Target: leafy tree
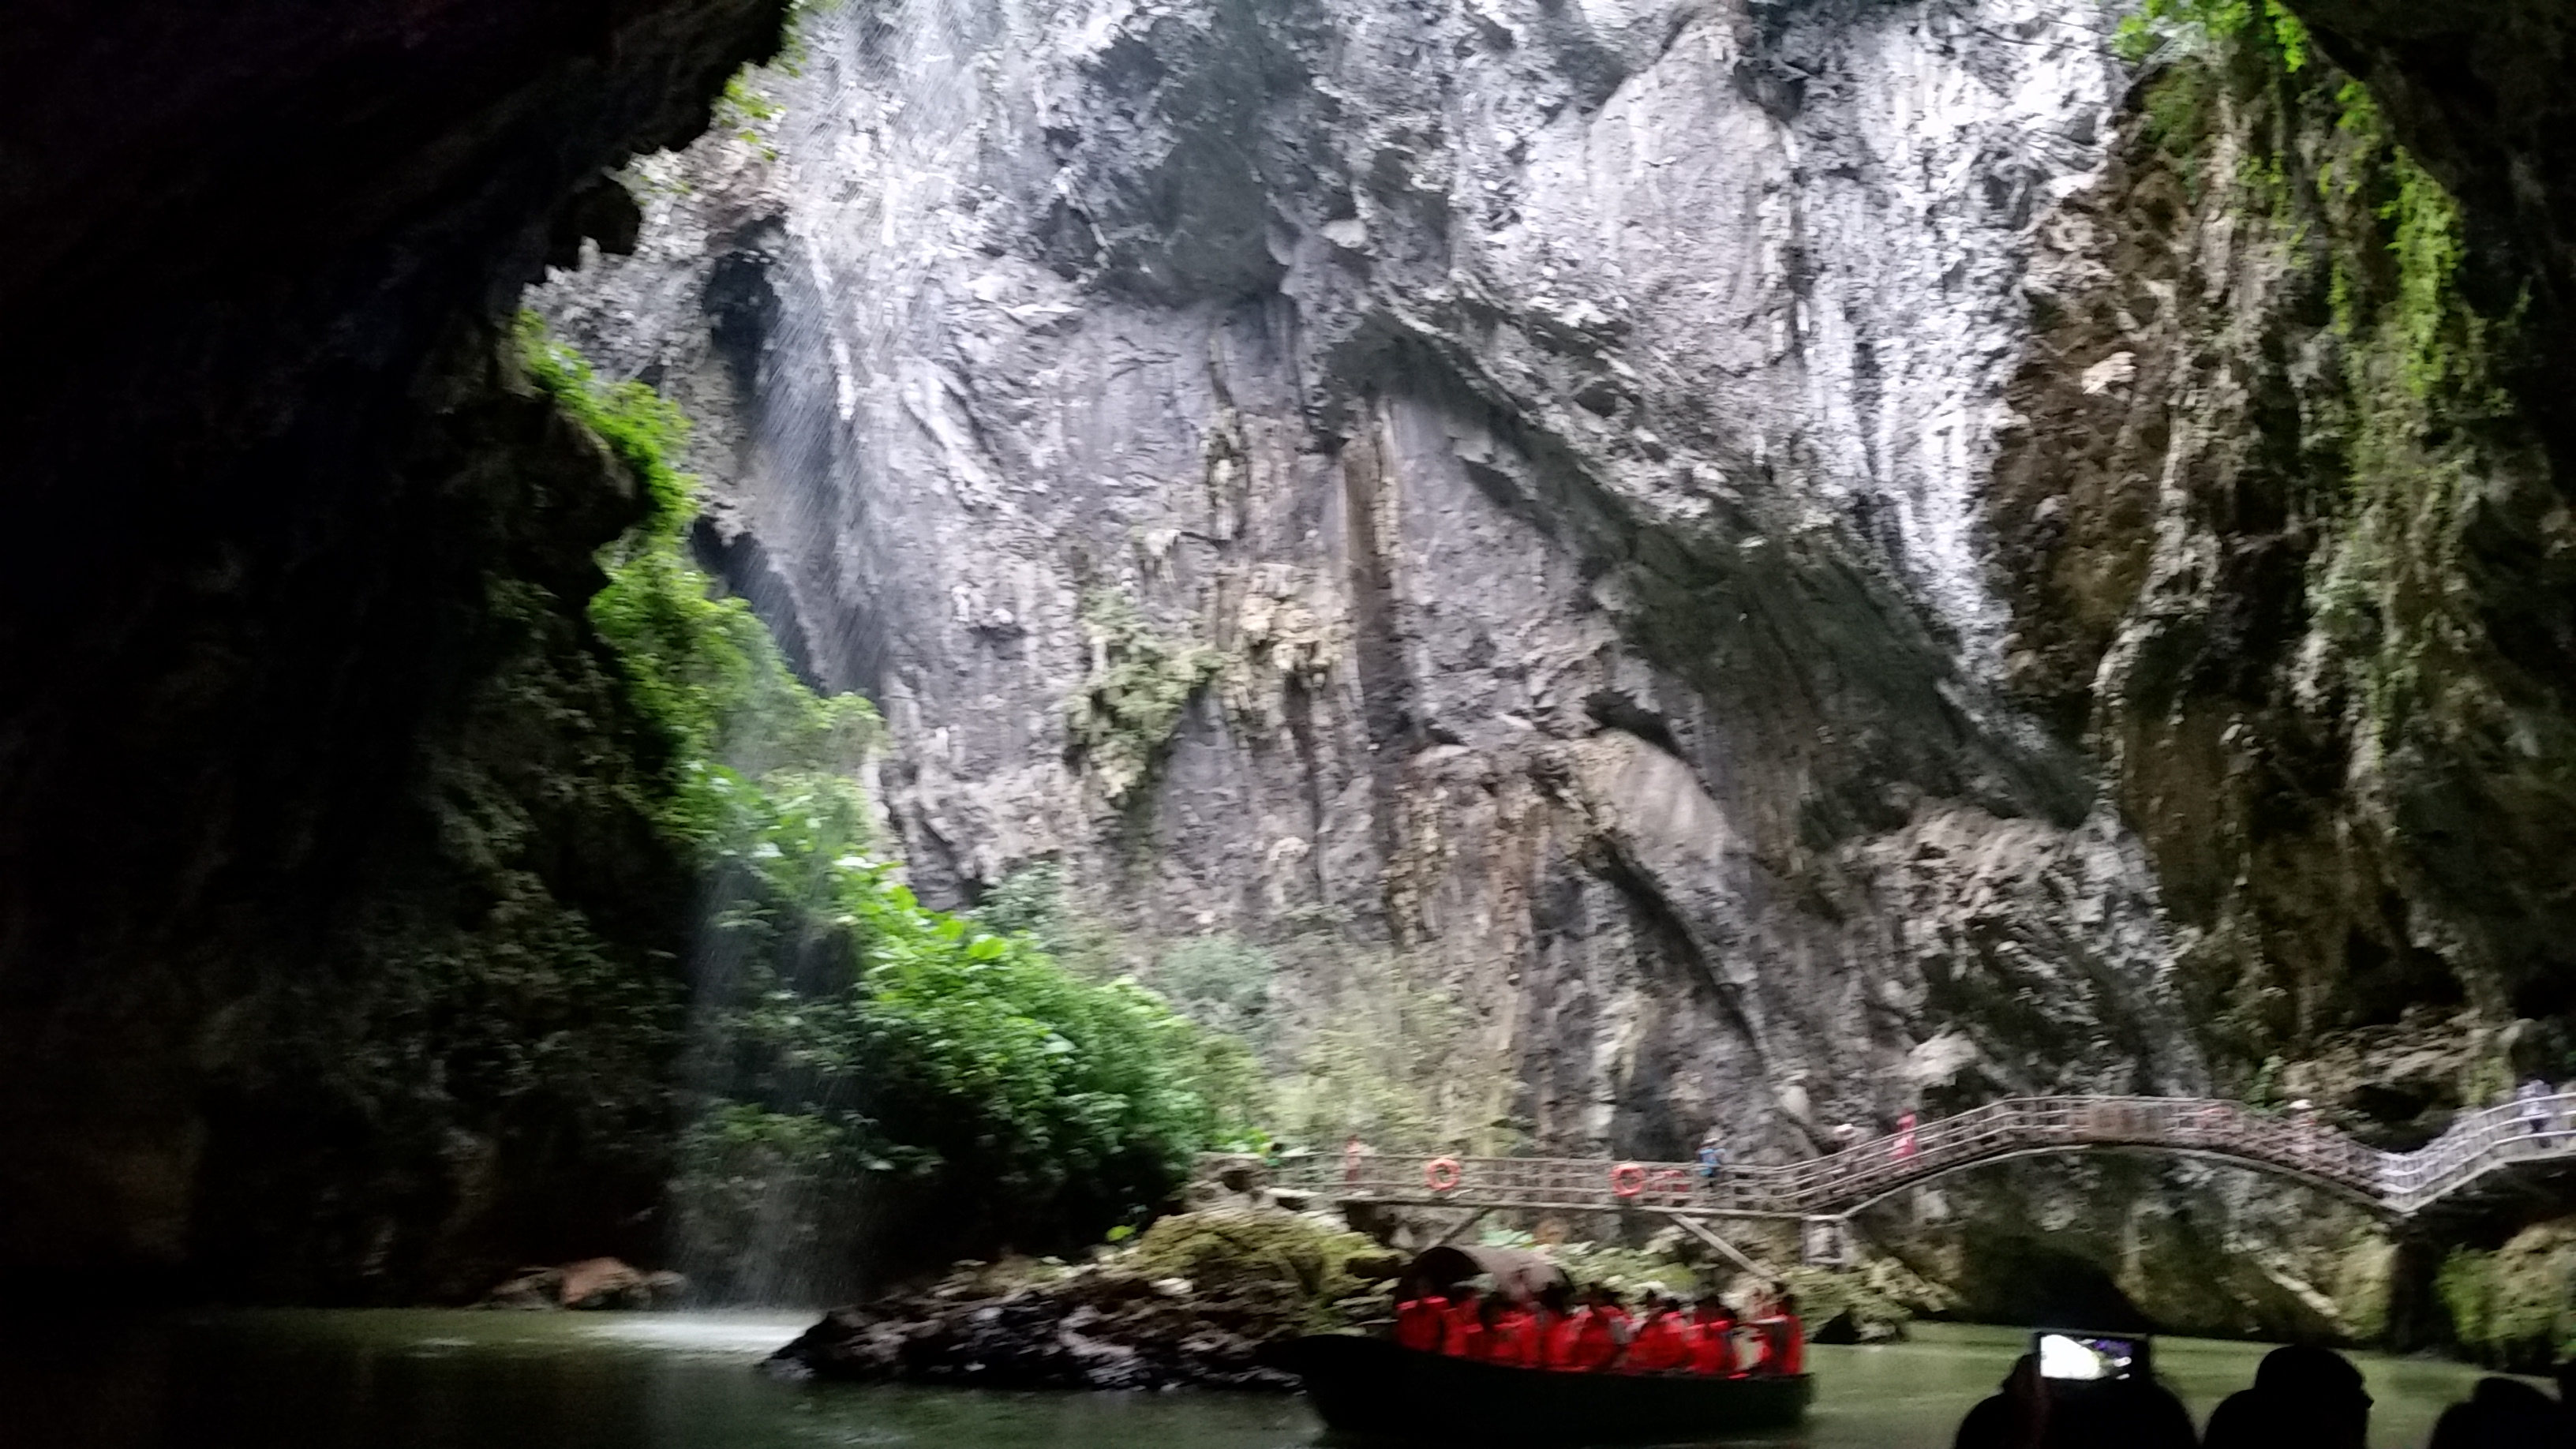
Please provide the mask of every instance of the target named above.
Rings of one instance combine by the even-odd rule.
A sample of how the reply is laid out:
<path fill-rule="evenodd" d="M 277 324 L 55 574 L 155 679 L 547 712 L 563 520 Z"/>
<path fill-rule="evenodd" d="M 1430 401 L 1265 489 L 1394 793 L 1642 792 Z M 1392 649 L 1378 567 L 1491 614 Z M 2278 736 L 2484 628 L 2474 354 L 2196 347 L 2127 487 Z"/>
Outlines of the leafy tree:
<path fill-rule="evenodd" d="M 658 806 L 663 828 L 693 848 L 705 872 L 704 926 L 697 959 L 692 1113 L 675 1191 L 687 1264 L 720 1292 L 761 1298 L 841 1291 L 892 1243 L 911 1243 L 932 1259 L 988 1243 L 1088 1242 L 1113 1223 L 1141 1219 L 1170 1196 L 1195 1149 L 1239 1133 L 1259 1080 L 1246 1047 L 1190 1021 L 1140 984 L 1066 970 L 1032 936 L 923 907 L 873 846 L 870 805 L 852 775 L 881 727 L 860 697 L 820 698 L 796 678 L 747 603 L 718 595 L 684 551 L 695 486 L 673 463 L 688 422 L 645 386 L 606 382 L 529 318 L 521 339 L 530 375 L 627 464 L 651 495 L 653 515 L 602 558 L 611 581 L 592 603 L 592 620 L 620 657 L 631 697 L 667 736 L 672 764 Z"/>

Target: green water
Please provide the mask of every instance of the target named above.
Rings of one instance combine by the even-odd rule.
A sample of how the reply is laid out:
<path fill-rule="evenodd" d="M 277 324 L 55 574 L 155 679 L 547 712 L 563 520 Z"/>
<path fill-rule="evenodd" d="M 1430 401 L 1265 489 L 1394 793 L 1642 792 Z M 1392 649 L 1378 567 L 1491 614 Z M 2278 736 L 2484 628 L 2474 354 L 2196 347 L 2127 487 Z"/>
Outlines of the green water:
<path fill-rule="evenodd" d="M 406 1311 L 236 1314 L 106 1329 L 23 1324 L 0 1336 L 0 1442 L 27 1449 L 670 1449 L 1305 1449 L 1319 1431 L 1299 1399 L 1202 1393 L 1149 1396 L 1009 1393 L 777 1383 L 753 1371 L 754 1363 L 809 1322 L 807 1315 L 560 1315 Z M 2010 1330 L 1931 1326 L 1903 1346 L 1812 1349 L 1819 1408 L 1801 1433 L 1750 1442 L 1818 1449 L 1946 1449 L 1957 1421 L 2000 1377 L 2023 1340 Z M 2374 1445 L 2420 1446 L 2441 1406 L 2464 1394 L 2477 1372 L 2455 1364 L 2359 1356 L 2375 1398 Z M 2158 1367 L 2198 1416 L 2249 1379 L 2263 1346 L 2162 1339 Z"/>

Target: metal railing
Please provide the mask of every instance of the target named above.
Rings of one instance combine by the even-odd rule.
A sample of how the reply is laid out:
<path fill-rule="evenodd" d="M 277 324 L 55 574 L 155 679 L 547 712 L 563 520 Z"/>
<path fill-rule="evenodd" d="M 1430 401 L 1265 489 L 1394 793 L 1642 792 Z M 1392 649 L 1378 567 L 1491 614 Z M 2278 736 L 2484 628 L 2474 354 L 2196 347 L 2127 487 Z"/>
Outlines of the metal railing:
<path fill-rule="evenodd" d="M 2219 1158 L 2299 1178 L 2400 1217 L 2410 1216 L 2498 1169 L 2522 1162 L 2576 1159 L 2576 1093 L 2518 1101 L 2462 1114 L 2442 1137 L 2415 1152 L 2383 1153 L 2325 1125 L 2313 1112 L 2264 1111 L 2236 1101 L 2115 1096 L 2061 1096 L 2007 1099 L 1862 1141 L 1821 1156 L 1787 1164 L 1730 1163 L 1708 1179 L 1691 1163 L 1512 1157 L 1439 1158 L 1368 1153 L 1292 1158 L 1269 1171 L 1273 1185 L 1348 1201 L 1572 1211 L 1635 1209 L 1727 1216 L 1805 1218 L 1846 1215 L 1893 1193 L 1971 1167 L 2011 1157 L 2092 1149 L 2150 1149 Z M 1242 1159 L 1210 1157 L 1204 1172 Z"/>

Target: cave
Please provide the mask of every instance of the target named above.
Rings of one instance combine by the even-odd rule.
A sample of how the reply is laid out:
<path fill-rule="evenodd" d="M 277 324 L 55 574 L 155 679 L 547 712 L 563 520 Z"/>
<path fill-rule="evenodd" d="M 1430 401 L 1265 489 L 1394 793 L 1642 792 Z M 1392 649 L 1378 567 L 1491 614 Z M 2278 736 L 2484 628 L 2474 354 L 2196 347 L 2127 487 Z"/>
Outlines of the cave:
<path fill-rule="evenodd" d="M 217 23 L 131 0 L 24 0 L 0 31 L 0 312 L 32 354 L 0 397 L 27 551 L 0 590 L 0 1273 L 30 1301 L 336 1308 L 463 1305 L 607 1258 L 714 1300 L 804 1307 L 892 1291 L 949 1263 L 1078 1258 L 1189 1207 L 1195 1150 L 1365 1137 L 1412 1156 L 1681 1159 L 1705 1139 L 1766 1170 L 2004 1097 L 2205 1098 L 2311 1112 L 2368 1150 L 2432 1150 L 2453 1125 L 2576 1072 L 2576 529 L 2576 99 L 2563 6 L 2284 0 L 2251 29 L 2158 0 L 2119 43 L 2054 1 L 1767 4 L 1182 0 L 1156 9 L 775 0 L 249 0 Z M 1953 1182 L 1872 1217 L 1934 1316 L 2346 1342 L 2439 1341 L 2461 1356 L 2538 1367 L 2516 1296 L 2571 1250 L 2557 1176 L 2428 1248 L 2279 1185 L 2185 1171 Z M 940 1053 L 999 974 L 1066 1016 L 1025 1050 L 1080 1059 L 996 1086 Z M 2262 1263 L 2187 1301 L 2156 1283 L 2236 1233 Z M 2081 1198 L 2126 1227 L 2060 1242 L 2018 1220 Z M 1187 1033 L 1225 1044 L 1174 1066 L 1143 1046 Z"/>

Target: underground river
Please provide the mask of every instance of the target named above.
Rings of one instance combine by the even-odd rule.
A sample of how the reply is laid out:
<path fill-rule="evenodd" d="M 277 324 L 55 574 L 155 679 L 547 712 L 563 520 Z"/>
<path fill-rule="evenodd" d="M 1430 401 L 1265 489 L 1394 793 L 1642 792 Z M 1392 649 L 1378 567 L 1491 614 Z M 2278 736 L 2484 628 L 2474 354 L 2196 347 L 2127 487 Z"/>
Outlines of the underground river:
<path fill-rule="evenodd" d="M 56 1323 L 13 1325 L 0 1358 L 0 1399 L 29 1445 L 54 1449 L 514 1449 L 805 1449 L 809 1446 L 878 1446 L 882 1449 L 1290 1449 L 1316 1442 L 1317 1424 L 1300 1400 L 1197 1392 L 1145 1397 L 807 1385 L 771 1381 L 753 1366 L 811 1320 L 802 1314 L 588 1316 L 455 1311 L 283 1312 L 191 1317 L 105 1329 Z M 1993 1387 L 2023 1340 L 2009 1329 L 1928 1325 L 1906 1345 L 1813 1349 L 1820 1407 L 1799 1435 L 1731 1441 L 1830 1449 L 1944 1449 L 1965 1410 Z M 2376 1400 L 2372 1444 L 2392 1449 L 2422 1444 L 2440 1407 L 2465 1393 L 2479 1373 L 2461 1364 L 2358 1355 Z M 2159 1368 L 2200 1419 L 2222 1395 L 2249 1382 L 2263 1345 L 2160 1339 Z"/>

